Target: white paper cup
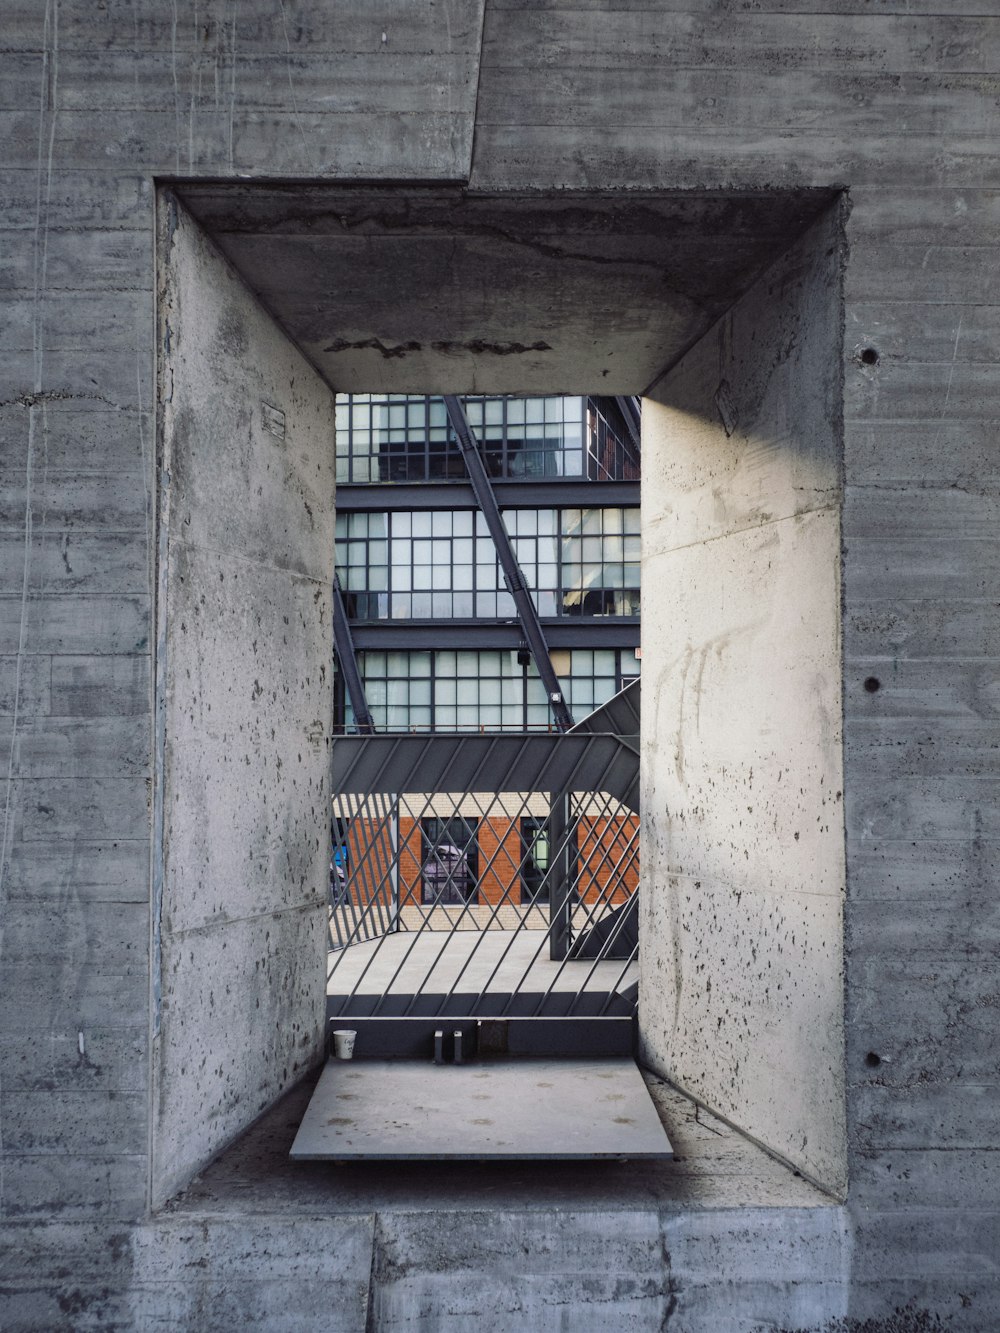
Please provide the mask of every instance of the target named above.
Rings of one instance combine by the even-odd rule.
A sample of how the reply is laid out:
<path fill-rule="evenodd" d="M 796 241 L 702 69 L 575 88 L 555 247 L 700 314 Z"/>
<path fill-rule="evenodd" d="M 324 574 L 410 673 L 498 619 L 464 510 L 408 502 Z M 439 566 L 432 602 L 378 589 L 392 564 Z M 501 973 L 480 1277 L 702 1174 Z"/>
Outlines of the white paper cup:
<path fill-rule="evenodd" d="M 334 1043 L 334 1054 L 337 1059 L 348 1060 L 352 1058 L 357 1032 L 353 1030 L 334 1030 L 332 1034 Z"/>

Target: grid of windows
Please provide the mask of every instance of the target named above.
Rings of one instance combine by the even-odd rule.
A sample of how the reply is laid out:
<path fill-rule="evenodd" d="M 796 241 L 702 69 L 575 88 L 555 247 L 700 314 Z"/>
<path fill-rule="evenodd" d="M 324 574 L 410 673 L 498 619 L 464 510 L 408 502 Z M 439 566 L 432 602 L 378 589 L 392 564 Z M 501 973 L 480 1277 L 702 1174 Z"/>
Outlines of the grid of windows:
<path fill-rule="evenodd" d="M 470 396 L 464 399 L 469 424 L 480 443 L 486 467 L 493 477 L 505 479 L 588 478 L 594 480 L 633 480 L 638 478 L 638 460 L 627 441 L 623 424 L 612 420 L 595 398 Z M 466 479 L 466 470 L 441 397 L 351 394 L 337 396 L 337 481 L 346 483 L 411 482 Z"/>
<path fill-rule="evenodd" d="M 520 823 L 521 858 L 520 889 L 520 905 L 549 902 L 549 888 L 544 883 L 550 860 L 550 837 L 547 820 L 537 817 L 522 817 Z"/>
<path fill-rule="evenodd" d="M 587 460 L 587 475 L 589 480 L 640 480 L 640 459 L 630 440 L 623 422 L 616 428 L 591 398 L 588 403 L 587 424 L 588 455 Z"/>
<path fill-rule="evenodd" d="M 640 555 L 639 509 L 605 508 L 601 509 L 568 509 L 562 511 L 563 537 L 561 544 L 562 612 L 568 615 L 639 615 Z"/>
<path fill-rule="evenodd" d="M 430 730 L 453 731 L 549 729 L 553 724 L 545 689 L 532 663 L 522 664 L 517 651 L 501 650 L 444 651 L 366 651 L 358 654 L 358 662 L 376 728 L 380 731 Z M 553 658 L 571 710 L 578 720 L 605 702 L 640 672 L 634 649 L 570 649 Z M 349 699 L 346 704 L 346 726 L 349 731 L 356 725 Z"/>
<path fill-rule="evenodd" d="M 413 619 L 510 619 L 516 614 L 513 600 L 505 587 L 497 556 L 482 514 L 472 509 L 381 513 L 351 512 L 337 517 L 337 565 L 349 617 L 356 620 Z M 639 510 L 627 508 L 506 510 L 503 515 L 514 551 L 541 616 L 637 616 L 639 612 Z"/>

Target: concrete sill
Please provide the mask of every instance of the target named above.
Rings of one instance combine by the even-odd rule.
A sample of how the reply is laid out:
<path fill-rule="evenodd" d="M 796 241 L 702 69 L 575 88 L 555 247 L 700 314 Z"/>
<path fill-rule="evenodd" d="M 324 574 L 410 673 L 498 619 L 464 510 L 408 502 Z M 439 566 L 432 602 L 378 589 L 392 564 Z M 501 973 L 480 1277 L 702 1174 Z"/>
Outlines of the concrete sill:
<path fill-rule="evenodd" d="M 319 1075 L 318 1071 L 287 1094 L 168 1204 L 163 1212 L 189 1216 L 318 1215 L 477 1209 L 615 1211 L 654 1208 L 661 1212 L 758 1208 L 838 1208 L 837 1203 L 651 1073 L 644 1076 L 676 1154 L 674 1160 L 651 1162 L 394 1162 L 349 1165 L 292 1161 L 287 1155 Z"/>

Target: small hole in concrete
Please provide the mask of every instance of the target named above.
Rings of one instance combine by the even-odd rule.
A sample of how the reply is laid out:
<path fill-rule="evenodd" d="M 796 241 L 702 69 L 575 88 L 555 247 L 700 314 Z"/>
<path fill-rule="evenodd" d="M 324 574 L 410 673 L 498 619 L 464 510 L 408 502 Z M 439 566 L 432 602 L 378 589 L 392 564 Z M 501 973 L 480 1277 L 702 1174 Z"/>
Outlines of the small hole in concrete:
<path fill-rule="evenodd" d="M 870 676 L 864 680 L 864 688 L 867 693 L 875 693 L 879 691 L 881 687 L 881 683 L 878 677 Z"/>
<path fill-rule="evenodd" d="M 879 1055 L 873 1052 L 869 1052 L 865 1058 L 866 1065 L 870 1068 L 875 1068 L 879 1067 L 881 1063 L 881 1059 Z"/>
<path fill-rule="evenodd" d="M 868 346 L 862 349 L 859 354 L 859 358 L 862 364 L 869 366 L 873 366 L 878 364 L 880 358 L 879 353 L 876 348 Z"/>

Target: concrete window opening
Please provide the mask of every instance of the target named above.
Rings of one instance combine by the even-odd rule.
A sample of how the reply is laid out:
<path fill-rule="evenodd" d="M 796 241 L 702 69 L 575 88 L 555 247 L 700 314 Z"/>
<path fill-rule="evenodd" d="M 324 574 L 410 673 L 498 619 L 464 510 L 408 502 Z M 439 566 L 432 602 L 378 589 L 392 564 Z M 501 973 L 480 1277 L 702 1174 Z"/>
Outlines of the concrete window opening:
<path fill-rule="evenodd" d="M 844 1191 L 841 900 L 844 874 L 840 729 L 840 197 L 831 191 L 490 196 L 451 187 L 178 184 L 163 192 L 159 237 L 161 454 L 154 1035 L 154 1202 L 165 1199 L 320 1059 L 330 866 L 328 752 L 333 714 L 329 570 L 333 568 L 335 392 L 581 393 L 644 394 L 642 508 L 644 709 L 641 735 L 642 905 L 639 926 L 639 1032 L 644 1061 L 830 1192 Z"/>

